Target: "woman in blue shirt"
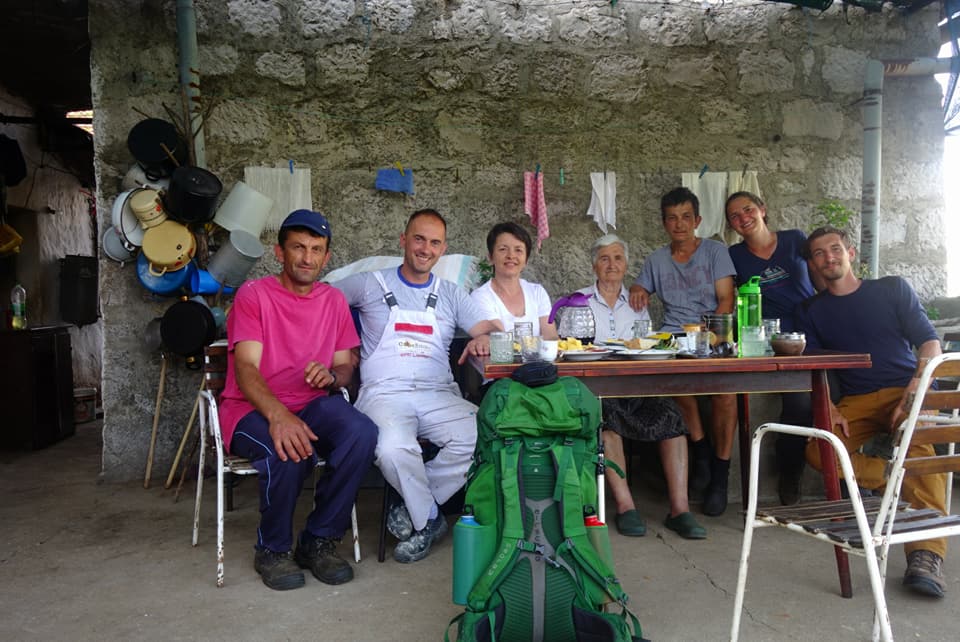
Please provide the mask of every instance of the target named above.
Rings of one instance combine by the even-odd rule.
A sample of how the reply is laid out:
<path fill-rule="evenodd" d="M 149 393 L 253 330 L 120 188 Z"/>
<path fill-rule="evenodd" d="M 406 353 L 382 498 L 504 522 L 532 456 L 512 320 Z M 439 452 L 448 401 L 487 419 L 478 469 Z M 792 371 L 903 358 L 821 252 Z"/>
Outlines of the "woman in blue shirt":
<path fill-rule="evenodd" d="M 726 218 L 731 228 L 742 237 L 743 241 L 729 247 L 729 253 L 736 269 L 738 285 L 759 274 L 762 299 L 763 318 L 780 318 L 782 332 L 792 332 L 795 328 L 794 310 L 798 304 L 815 293 L 806 262 L 800 254 L 807 237 L 802 231 L 796 229 L 774 232 L 767 227 L 767 214 L 765 204 L 760 197 L 749 192 L 736 192 L 728 197 L 725 206 Z M 776 447 L 780 477 L 778 487 L 782 504 L 793 504 L 799 501 L 801 493 L 801 480 L 804 464 L 805 438 L 780 434 Z M 813 425 L 809 393 L 789 393 L 782 395 L 781 422 L 790 424 Z"/>

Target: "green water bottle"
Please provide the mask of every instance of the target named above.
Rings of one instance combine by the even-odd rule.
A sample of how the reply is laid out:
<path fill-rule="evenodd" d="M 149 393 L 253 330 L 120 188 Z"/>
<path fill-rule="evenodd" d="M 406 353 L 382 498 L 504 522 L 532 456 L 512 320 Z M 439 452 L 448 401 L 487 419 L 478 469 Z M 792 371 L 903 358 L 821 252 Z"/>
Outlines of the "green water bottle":
<path fill-rule="evenodd" d="M 753 276 L 737 290 L 737 298 L 738 356 L 743 357 L 743 343 L 743 327 L 762 327 L 762 320 L 760 276 Z"/>
<path fill-rule="evenodd" d="M 466 605 L 468 596 L 477 580 L 490 564 L 496 551 L 497 539 L 493 526 L 480 524 L 473 515 L 472 506 L 466 505 L 462 517 L 455 523 L 453 531 L 453 561 L 452 601 L 456 604 Z"/>

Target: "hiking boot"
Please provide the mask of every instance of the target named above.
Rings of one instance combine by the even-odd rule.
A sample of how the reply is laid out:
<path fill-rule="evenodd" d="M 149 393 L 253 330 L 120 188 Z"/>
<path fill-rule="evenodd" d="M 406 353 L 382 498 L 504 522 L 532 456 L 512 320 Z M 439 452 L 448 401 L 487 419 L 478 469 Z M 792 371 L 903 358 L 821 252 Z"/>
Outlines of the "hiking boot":
<path fill-rule="evenodd" d="M 728 491 L 729 460 L 723 460 L 713 456 L 711 464 L 711 481 L 704 494 L 702 512 L 709 516 L 718 516 L 723 514 L 727 507 L 728 499 L 727 495 Z"/>
<path fill-rule="evenodd" d="M 633 537 L 640 537 L 645 535 L 647 529 L 645 521 L 636 509 L 631 509 L 616 515 L 615 520 L 616 527 L 618 532 L 623 535 Z"/>
<path fill-rule="evenodd" d="M 778 482 L 778 493 L 781 504 L 787 506 L 798 504 L 801 499 L 801 486 L 802 472 L 798 473 L 781 471 Z"/>
<path fill-rule="evenodd" d="M 440 513 L 436 518 L 429 520 L 423 529 L 415 532 L 406 540 L 397 544 L 394 551 L 394 559 L 401 563 L 409 563 L 421 560 L 427 556 L 433 543 L 440 540 L 447 531 L 447 523 L 444 515 Z"/>
<path fill-rule="evenodd" d="M 258 548 L 255 553 L 254 568 L 261 577 L 264 584 L 274 590 L 287 590 L 299 588 L 305 585 L 304 575 L 295 562 L 290 551 L 280 553 L 264 548 Z"/>
<path fill-rule="evenodd" d="M 708 439 L 704 438 L 698 441 L 690 443 L 690 469 L 691 475 L 688 482 L 688 487 L 692 492 L 700 493 L 704 491 L 711 481 L 711 451 Z"/>
<path fill-rule="evenodd" d="M 336 585 L 350 581 L 354 575 L 352 567 L 342 558 L 337 554 L 336 549 L 339 540 L 325 537 L 317 537 L 305 532 L 299 540 L 294 556 L 294 560 L 301 568 L 310 569 L 312 573 L 318 580 L 327 584 Z"/>
<path fill-rule="evenodd" d="M 390 506 L 387 516 L 387 529 L 398 541 L 404 541 L 410 538 L 413 533 L 413 525 L 408 510 L 402 500 Z"/>
<path fill-rule="evenodd" d="M 943 559 L 937 554 L 927 550 L 914 550 L 907 554 L 907 567 L 903 581 L 903 585 L 922 595 L 940 598 L 944 596 L 946 586 L 943 578 L 942 569 Z"/>

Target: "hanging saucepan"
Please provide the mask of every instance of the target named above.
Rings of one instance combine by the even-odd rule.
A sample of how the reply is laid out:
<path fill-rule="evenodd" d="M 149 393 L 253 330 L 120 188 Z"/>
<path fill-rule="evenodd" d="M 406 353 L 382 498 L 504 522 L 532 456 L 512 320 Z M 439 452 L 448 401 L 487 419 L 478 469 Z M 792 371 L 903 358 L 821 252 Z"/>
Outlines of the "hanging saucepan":
<path fill-rule="evenodd" d="M 158 225 L 167 219 L 167 214 L 162 205 L 157 191 L 149 188 L 143 188 L 132 193 L 129 199 L 128 205 L 135 215 L 144 229 L 148 229 Z"/>
<path fill-rule="evenodd" d="M 185 164 L 188 159 L 186 143 L 181 139 L 174 125 L 161 119 L 150 118 L 140 122 L 131 129 L 128 135 L 127 144 L 131 153 L 143 169 L 148 179 L 153 180 L 169 176 L 177 166 Z M 171 159 L 164 147 L 172 154 L 175 160 Z"/>
<path fill-rule="evenodd" d="M 111 226 L 106 229 L 102 239 L 102 246 L 104 254 L 111 259 L 118 262 L 122 265 L 126 262 L 132 260 L 136 255 L 138 248 L 132 244 L 124 240 L 114 226 Z"/>
<path fill-rule="evenodd" d="M 121 185 L 121 190 L 130 190 L 138 188 L 150 188 L 159 191 L 166 190 L 169 186 L 169 178 L 160 178 L 152 179 L 148 177 L 142 167 L 138 163 L 133 163 L 122 180 Z"/>
<path fill-rule="evenodd" d="M 219 283 L 229 287 L 240 287 L 264 252 L 264 248 L 259 239 L 240 229 L 236 229 L 230 232 L 229 238 L 211 258 L 207 266 L 210 275 Z"/>
<path fill-rule="evenodd" d="M 216 340 L 217 334 L 216 322 L 213 315 L 207 306 L 202 303 L 192 300 L 183 300 L 175 303 L 168 308 L 164 314 L 161 322 L 160 329 L 163 346 L 170 352 L 187 357 L 195 357 L 202 353 L 204 347 Z"/>
<path fill-rule="evenodd" d="M 127 243 L 136 247 L 142 246 L 144 235 L 144 229 L 130 207 L 130 199 L 133 194 L 141 190 L 142 188 L 122 192 L 116 196 L 112 209 L 112 224 L 117 230 L 121 239 Z"/>
<path fill-rule="evenodd" d="M 186 224 L 208 222 L 214 218 L 217 202 L 222 190 L 222 183 L 213 173 L 198 167 L 179 167 L 174 172 L 171 178 L 169 187 L 163 196 L 164 207 L 172 218 Z"/>
<path fill-rule="evenodd" d="M 182 270 L 192 259 L 196 251 L 196 239 L 186 226 L 171 220 L 166 220 L 158 225 L 145 231 L 142 251 L 149 261 L 151 273 L 155 276 L 162 276 L 165 272 Z"/>
<path fill-rule="evenodd" d="M 141 252 L 137 259 L 137 277 L 143 287 L 152 293 L 163 296 L 171 296 L 180 294 L 189 289 L 189 284 L 193 275 L 197 268 L 195 263 L 191 262 L 183 269 L 155 274 L 151 267 L 149 259 Z"/>
<path fill-rule="evenodd" d="M 160 332 L 162 317 L 154 317 L 146 326 L 144 334 L 144 341 L 148 351 L 152 353 L 162 349 L 162 337 Z"/>

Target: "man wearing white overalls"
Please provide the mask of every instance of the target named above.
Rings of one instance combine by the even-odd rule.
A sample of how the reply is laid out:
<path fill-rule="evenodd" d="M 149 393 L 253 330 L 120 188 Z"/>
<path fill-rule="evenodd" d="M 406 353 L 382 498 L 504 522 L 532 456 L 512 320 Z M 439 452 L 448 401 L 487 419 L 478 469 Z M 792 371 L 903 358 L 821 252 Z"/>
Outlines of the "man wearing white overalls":
<path fill-rule="evenodd" d="M 486 313 L 472 302 L 464 288 L 431 274 L 431 270 L 446 249 L 446 224 L 440 213 L 430 209 L 413 212 L 399 241 L 405 254 L 401 267 L 354 275 L 333 284 L 345 294 L 350 306 L 359 311 L 361 330 L 361 386 L 356 408 L 370 417 L 380 428 L 375 460 L 386 480 L 401 494 L 404 504 L 392 510 L 387 525 L 399 542 L 394 551 L 395 560 L 406 563 L 423 559 L 448 527 L 439 507 L 464 485 L 476 441 L 476 406 L 463 399 L 450 371 L 448 351 L 458 326 L 475 338 L 469 342 L 460 361 L 471 355 L 489 354 L 489 331 L 502 329 L 498 321 L 486 319 Z M 426 439 L 440 448 L 436 457 L 424 464 L 418 438 Z"/>

